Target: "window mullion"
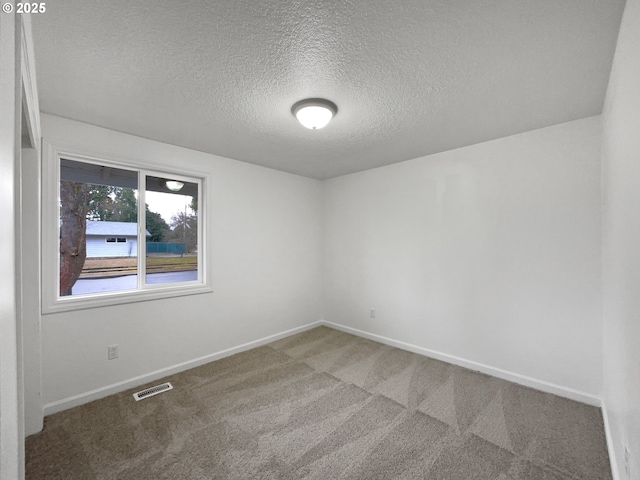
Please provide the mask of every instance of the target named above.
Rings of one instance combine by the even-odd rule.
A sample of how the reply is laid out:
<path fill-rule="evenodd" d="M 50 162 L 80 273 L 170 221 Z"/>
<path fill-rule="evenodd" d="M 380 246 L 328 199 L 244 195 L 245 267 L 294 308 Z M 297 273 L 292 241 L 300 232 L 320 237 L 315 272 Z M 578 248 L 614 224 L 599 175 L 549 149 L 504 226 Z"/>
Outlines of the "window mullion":
<path fill-rule="evenodd" d="M 202 283 L 205 269 L 204 261 L 204 239 L 205 221 L 203 220 L 206 207 L 206 199 L 203 194 L 203 181 L 201 178 L 198 182 L 198 205 L 197 218 L 198 230 L 197 234 L 198 248 L 197 257 L 198 267 L 197 280 Z"/>
<path fill-rule="evenodd" d="M 142 170 L 139 171 L 138 186 L 138 240 L 137 244 L 138 288 L 140 290 L 144 289 L 146 285 L 146 214 L 146 200 L 145 196 L 146 186 L 146 172 Z"/>

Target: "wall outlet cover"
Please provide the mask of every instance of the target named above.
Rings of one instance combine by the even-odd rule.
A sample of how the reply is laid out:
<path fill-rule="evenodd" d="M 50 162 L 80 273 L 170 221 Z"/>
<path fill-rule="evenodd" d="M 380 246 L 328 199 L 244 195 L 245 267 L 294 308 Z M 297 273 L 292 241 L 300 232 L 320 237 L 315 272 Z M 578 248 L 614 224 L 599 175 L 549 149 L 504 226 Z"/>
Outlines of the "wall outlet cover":
<path fill-rule="evenodd" d="M 119 353 L 118 346 L 119 345 L 109 345 L 108 348 L 108 360 L 112 360 L 118 358 Z"/>

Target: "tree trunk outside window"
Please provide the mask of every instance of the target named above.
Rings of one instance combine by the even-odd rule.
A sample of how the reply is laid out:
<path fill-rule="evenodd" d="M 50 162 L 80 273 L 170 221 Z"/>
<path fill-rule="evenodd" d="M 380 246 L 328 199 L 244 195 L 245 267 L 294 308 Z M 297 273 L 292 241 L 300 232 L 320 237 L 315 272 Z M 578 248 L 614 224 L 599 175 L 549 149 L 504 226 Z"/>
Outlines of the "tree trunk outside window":
<path fill-rule="evenodd" d="M 60 199 L 61 203 L 60 216 L 60 296 L 72 295 L 72 288 L 82 271 L 86 257 L 86 219 L 88 207 L 88 201 L 89 185 L 67 181 L 60 181 Z"/>

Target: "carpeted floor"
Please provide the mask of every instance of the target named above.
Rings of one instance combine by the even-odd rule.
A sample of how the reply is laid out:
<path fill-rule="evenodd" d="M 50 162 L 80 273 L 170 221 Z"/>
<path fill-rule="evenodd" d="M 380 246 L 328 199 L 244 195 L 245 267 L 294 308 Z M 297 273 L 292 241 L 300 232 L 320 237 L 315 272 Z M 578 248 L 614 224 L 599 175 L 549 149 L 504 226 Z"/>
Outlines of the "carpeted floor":
<path fill-rule="evenodd" d="M 461 480 L 554 479 L 606 480 L 611 478 L 601 415 L 598 409 L 324 327 L 309 331 L 172 376 L 164 380 L 47 417 L 44 431 L 27 439 L 27 479 L 319 479 L 457 479 Z M 130 393 L 169 380 L 175 389 L 136 403 Z"/>

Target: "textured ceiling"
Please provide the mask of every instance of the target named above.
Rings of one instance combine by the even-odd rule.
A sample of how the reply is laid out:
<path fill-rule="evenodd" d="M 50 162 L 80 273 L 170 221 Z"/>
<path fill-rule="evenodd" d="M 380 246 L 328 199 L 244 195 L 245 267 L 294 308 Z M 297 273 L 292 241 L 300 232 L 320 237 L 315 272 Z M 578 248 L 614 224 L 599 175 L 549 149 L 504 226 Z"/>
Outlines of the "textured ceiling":
<path fill-rule="evenodd" d="M 47 3 L 47 13 L 33 16 L 40 101 L 42 111 L 132 134 L 319 179 L 333 177 L 601 113 L 624 0 L 320 0 L 124 1 L 65 0 Z M 324 97 L 338 104 L 339 113 L 324 130 L 312 131 L 301 127 L 290 112 L 292 104 L 306 97 Z"/>

